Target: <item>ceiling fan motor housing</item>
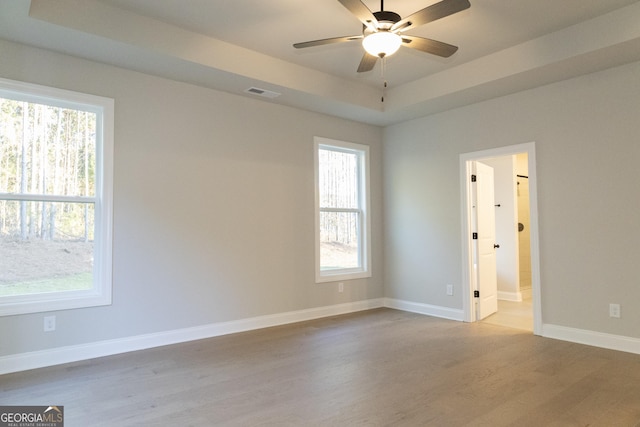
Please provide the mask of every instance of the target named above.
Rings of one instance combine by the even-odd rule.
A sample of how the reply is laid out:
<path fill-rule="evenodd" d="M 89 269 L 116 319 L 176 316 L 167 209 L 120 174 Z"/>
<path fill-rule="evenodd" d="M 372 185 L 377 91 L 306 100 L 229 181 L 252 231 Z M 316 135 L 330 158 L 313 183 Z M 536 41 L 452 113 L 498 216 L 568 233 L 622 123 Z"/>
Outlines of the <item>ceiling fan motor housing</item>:
<path fill-rule="evenodd" d="M 380 24 L 379 28 L 385 29 L 389 29 L 392 25 L 401 20 L 401 16 L 395 12 L 389 11 L 379 11 L 373 13 L 374 16 Z"/>

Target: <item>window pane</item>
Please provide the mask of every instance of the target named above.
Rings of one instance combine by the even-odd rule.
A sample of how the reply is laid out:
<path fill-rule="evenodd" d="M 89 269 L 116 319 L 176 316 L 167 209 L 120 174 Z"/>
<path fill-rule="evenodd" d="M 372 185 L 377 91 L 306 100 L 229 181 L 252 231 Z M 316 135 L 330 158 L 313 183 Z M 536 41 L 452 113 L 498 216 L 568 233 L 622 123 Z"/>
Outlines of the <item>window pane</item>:
<path fill-rule="evenodd" d="M 0 296 L 17 295 L 73 290 L 92 289 L 94 221 L 94 204 L 6 201 L 0 201 Z"/>
<path fill-rule="evenodd" d="M 11 193 L 60 195 L 69 196 L 95 196 L 96 113 L 0 98 L 0 192 Z"/>
<path fill-rule="evenodd" d="M 358 155 L 354 153 L 321 149 L 319 151 L 319 185 L 320 207 L 327 208 L 358 208 Z"/>
<path fill-rule="evenodd" d="M 359 214 L 352 212 L 320 212 L 320 266 L 321 270 L 352 268 L 360 268 L 359 243 Z"/>

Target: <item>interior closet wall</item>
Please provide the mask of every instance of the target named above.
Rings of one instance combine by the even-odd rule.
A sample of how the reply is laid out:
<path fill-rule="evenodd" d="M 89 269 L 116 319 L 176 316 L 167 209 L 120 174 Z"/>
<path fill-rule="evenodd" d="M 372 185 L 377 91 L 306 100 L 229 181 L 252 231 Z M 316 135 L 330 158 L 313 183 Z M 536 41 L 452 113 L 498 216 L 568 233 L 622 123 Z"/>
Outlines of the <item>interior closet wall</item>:
<path fill-rule="evenodd" d="M 518 221 L 519 269 L 519 290 L 524 298 L 531 298 L 531 263 L 530 240 L 530 221 L 529 188 L 528 173 L 528 157 L 525 152 L 516 156 L 517 198 Z"/>

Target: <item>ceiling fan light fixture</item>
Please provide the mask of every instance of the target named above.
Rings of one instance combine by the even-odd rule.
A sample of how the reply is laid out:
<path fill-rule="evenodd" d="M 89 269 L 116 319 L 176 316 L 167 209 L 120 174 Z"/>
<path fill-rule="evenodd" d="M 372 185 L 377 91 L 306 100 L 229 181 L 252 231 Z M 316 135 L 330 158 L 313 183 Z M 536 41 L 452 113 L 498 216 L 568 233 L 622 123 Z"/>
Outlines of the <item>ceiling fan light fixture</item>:
<path fill-rule="evenodd" d="M 402 38 L 398 35 L 389 31 L 379 31 L 366 36 L 363 40 L 362 44 L 364 48 L 370 55 L 382 58 L 393 54 L 399 49 L 402 43 Z"/>

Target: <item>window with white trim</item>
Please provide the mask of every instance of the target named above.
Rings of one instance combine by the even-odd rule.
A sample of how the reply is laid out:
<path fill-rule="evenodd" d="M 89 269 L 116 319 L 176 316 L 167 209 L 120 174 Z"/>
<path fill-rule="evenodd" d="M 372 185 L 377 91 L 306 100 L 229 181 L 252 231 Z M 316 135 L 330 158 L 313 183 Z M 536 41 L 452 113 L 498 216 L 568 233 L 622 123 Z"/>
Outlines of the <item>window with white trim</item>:
<path fill-rule="evenodd" d="M 8 80 L 0 78 L 0 316 L 104 305 L 111 304 L 112 222 L 112 184 L 114 103 L 112 99 Z"/>
<path fill-rule="evenodd" d="M 322 282 L 346 280 L 371 276 L 370 265 L 369 174 L 369 146 L 315 137 L 316 224 L 316 282 Z"/>

